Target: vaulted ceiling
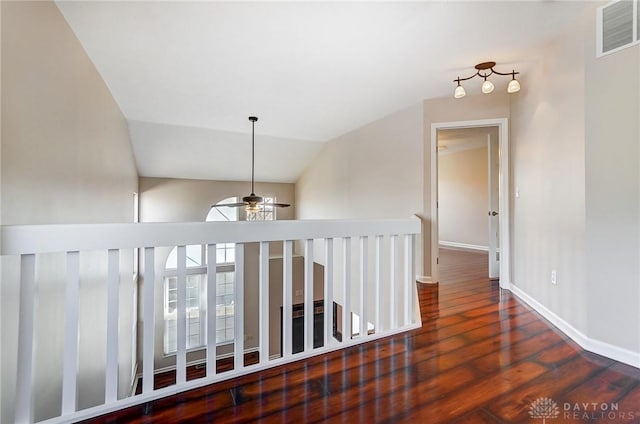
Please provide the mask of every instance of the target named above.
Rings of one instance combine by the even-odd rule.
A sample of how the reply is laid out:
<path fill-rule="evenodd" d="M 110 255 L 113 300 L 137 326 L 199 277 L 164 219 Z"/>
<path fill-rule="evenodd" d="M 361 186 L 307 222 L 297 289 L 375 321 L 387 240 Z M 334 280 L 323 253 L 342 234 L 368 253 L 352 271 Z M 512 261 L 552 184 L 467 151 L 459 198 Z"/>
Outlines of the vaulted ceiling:
<path fill-rule="evenodd" d="M 60 1 L 56 3 L 107 84 L 130 125 L 133 149 L 141 176 L 239 180 L 250 178 L 250 114 L 261 118 L 256 125 L 256 179 L 263 181 L 294 182 L 326 141 L 421 100 L 452 95 L 454 77 L 472 74 L 474 64 L 492 59 L 498 63 L 496 68 L 507 72 L 514 68 L 522 72 L 521 79 L 526 85 L 526 71 L 532 64 L 532 52 L 567 25 L 588 2 L 545 1 L 347 2 L 266 2 Z M 507 78 L 496 83 L 496 90 L 505 89 Z M 478 88 L 469 84 L 468 93 Z"/>

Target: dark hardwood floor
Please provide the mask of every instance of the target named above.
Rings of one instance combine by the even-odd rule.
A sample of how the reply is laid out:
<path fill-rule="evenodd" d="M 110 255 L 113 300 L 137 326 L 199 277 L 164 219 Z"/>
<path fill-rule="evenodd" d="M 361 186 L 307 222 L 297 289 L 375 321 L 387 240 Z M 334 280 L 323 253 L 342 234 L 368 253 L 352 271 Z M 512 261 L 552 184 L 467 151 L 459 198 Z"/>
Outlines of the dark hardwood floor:
<path fill-rule="evenodd" d="M 561 422 L 640 423 L 640 370 L 582 350 L 578 346 L 512 295 L 499 289 L 498 282 L 488 280 L 486 254 L 446 249 L 441 249 L 441 283 L 437 285 L 418 285 L 423 324 L 422 329 L 209 386 L 101 417 L 90 422 L 118 423 L 301 422 L 397 423 L 528 423 Z M 548 397 L 559 409 L 531 408 L 533 402 Z"/>

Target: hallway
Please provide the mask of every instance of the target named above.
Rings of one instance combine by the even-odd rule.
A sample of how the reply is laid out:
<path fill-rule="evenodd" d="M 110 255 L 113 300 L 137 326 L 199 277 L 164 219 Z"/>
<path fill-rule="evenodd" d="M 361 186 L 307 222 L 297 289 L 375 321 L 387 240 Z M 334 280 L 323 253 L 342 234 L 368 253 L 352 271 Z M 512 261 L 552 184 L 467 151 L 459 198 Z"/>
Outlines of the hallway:
<path fill-rule="evenodd" d="M 640 370 L 584 351 L 508 292 L 501 292 L 497 283 L 486 279 L 486 254 L 452 250 L 448 250 L 442 254 L 442 281 L 440 285 L 418 285 L 423 326 L 418 330 L 224 382 L 156 401 L 146 407 L 138 406 L 90 421 L 110 423 L 241 422 L 321 422 L 331 420 L 368 423 L 372 422 L 489 423 L 543 422 L 532 418 L 530 412 L 542 414 L 541 410 L 531 409 L 531 404 L 541 398 L 548 398 L 558 407 L 554 422 L 640 422 Z M 597 402 L 597 410 L 580 404 Z M 600 405 L 605 405 L 610 410 L 603 413 Z M 556 414 L 554 408 L 545 414 Z"/>

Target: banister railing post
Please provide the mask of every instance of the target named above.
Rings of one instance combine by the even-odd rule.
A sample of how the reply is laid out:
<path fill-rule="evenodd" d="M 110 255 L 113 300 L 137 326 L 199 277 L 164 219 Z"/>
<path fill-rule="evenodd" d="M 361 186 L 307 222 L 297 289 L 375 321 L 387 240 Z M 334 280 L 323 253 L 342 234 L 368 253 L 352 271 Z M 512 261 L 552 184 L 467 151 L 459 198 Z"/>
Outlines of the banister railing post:
<path fill-rule="evenodd" d="M 360 282 L 359 293 L 360 309 L 361 313 L 359 333 L 360 337 L 366 337 L 368 332 L 367 296 L 368 288 L 367 286 L 368 282 L 368 236 L 360 236 Z"/>
<path fill-rule="evenodd" d="M 176 301 L 176 384 L 180 385 L 186 383 L 186 353 L 187 327 L 188 323 L 186 305 L 187 292 L 186 285 L 186 245 L 177 245 L 177 264 Z"/>
<path fill-rule="evenodd" d="M 415 284 L 412 284 L 413 277 L 412 272 L 413 255 L 412 250 L 413 245 L 412 242 L 412 234 L 404 234 L 404 278 L 405 284 L 404 295 L 404 321 L 403 325 L 409 325 L 411 322 L 411 317 L 412 291 L 415 290 Z"/>
<path fill-rule="evenodd" d="M 20 277 L 18 340 L 18 355 L 15 406 L 15 423 L 29 423 L 33 421 L 33 379 L 35 324 L 36 288 L 35 275 L 35 254 L 21 254 Z"/>
<path fill-rule="evenodd" d="M 393 331 L 397 328 L 397 310 L 396 306 L 397 298 L 397 263 L 398 259 L 397 244 L 398 235 L 391 235 L 390 238 L 390 326 Z"/>
<path fill-rule="evenodd" d="M 154 265 L 155 247 L 145 247 L 144 275 L 143 288 L 143 394 L 151 393 L 154 389 L 154 329 L 155 325 L 154 320 L 155 307 L 154 303 L 155 289 L 155 272 Z"/>
<path fill-rule="evenodd" d="M 260 242 L 259 267 L 259 347 L 260 351 L 259 358 L 260 364 L 268 363 L 270 346 L 269 339 L 269 321 L 270 289 L 269 268 L 270 264 L 269 253 L 269 242 Z"/>
<path fill-rule="evenodd" d="M 235 352 L 234 359 L 234 371 L 238 371 L 244 368 L 244 340 L 245 336 L 244 327 L 244 243 L 237 243 L 235 246 L 235 286 L 234 295 L 235 299 L 234 310 L 234 348 Z"/>
<path fill-rule="evenodd" d="M 343 326 L 342 331 L 342 342 L 344 343 L 352 338 L 351 302 L 351 237 L 343 237 L 343 245 L 344 249 L 343 254 L 343 296 L 342 319 Z"/>
<path fill-rule="evenodd" d="M 306 239 L 304 247 L 304 299 L 304 345 L 305 352 L 309 352 L 313 350 L 314 346 L 314 277 L 313 272 L 314 268 L 313 247 L 313 239 Z"/>
<path fill-rule="evenodd" d="M 333 238 L 327 238 L 324 240 L 325 244 L 325 256 L 324 279 L 324 306 L 323 310 L 324 316 L 324 346 L 326 347 L 332 344 L 333 336 L 334 317 L 333 314 Z"/>
<path fill-rule="evenodd" d="M 207 317 L 207 330 L 206 377 L 213 377 L 216 373 L 217 345 L 216 328 L 217 312 L 216 307 L 217 275 L 217 267 L 216 244 L 207 244 L 207 307 L 206 311 Z"/>
<path fill-rule="evenodd" d="M 382 277 L 382 259 L 381 252 L 382 236 L 378 234 L 375 238 L 375 287 L 374 291 L 375 301 L 375 316 L 374 320 L 375 332 L 379 334 L 382 332 L 381 314 L 381 310 L 382 294 L 381 296 L 382 285 L 381 281 Z"/>
<path fill-rule="evenodd" d="M 111 403 L 116 401 L 118 396 L 118 360 L 119 338 L 119 295 L 120 273 L 120 265 L 119 261 L 120 249 L 108 249 L 108 256 L 107 295 L 107 327 L 106 350 L 105 393 L 105 403 Z"/>
<path fill-rule="evenodd" d="M 79 351 L 79 286 L 80 282 L 79 273 L 79 251 L 71 251 L 67 253 L 67 275 L 65 291 L 63 367 L 62 404 L 62 415 L 66 415 L 76 411 L 77 401 L 77 386 Z"/>
<path fill-rule="evenodd" d="M 292 355 L 292 317 L 293 313 L 292 308 L 292 250 L 293 245 L 291 240 L 285 240 L 283 243 L 283 286 L 282 290 L 283 296 L 283 320 L 282 331 L 283 348 L 282 357 L 285 358 Z"/>

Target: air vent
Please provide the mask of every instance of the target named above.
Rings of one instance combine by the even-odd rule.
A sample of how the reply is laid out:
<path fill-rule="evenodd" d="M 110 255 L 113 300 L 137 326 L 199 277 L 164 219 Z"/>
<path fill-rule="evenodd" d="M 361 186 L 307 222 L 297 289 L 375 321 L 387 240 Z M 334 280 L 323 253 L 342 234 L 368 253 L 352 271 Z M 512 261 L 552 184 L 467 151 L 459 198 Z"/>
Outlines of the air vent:
<path fill-rule="evenodd" d="M 600 56 L 618 51 L 625 48 L 639 43 L 640 37 L 640 9 L 639 4 L 640 0 L 618 0 L 601 7 L 598 10 L 597 24 L 598 28 L 597 33 L 598 40 L 597 44 L 598 48 L 597 55 Z"/>

